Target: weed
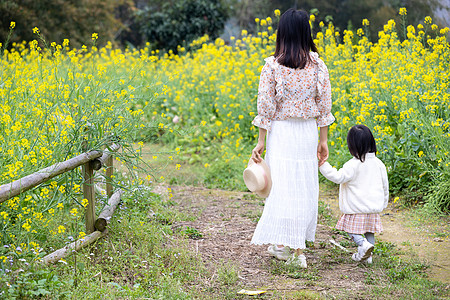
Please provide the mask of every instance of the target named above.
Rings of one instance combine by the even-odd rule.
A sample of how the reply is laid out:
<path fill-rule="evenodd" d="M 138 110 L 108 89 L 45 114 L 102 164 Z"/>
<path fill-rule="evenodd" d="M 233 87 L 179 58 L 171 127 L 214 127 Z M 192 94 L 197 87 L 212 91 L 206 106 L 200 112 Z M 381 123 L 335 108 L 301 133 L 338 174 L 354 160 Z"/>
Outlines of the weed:
<path fill-rule="evenodd" d="M 183 233 L 189 237 L 191 239 L 197 240 L 198 239 L 202 239 L 203 237 L 202 233 L 197 230 L 196 228 L 191 228 L 193 227 L 186 226 L 186 228 L 181 232 Z"/>
<path fill-rule="evenodd" d="M 262 212 L 261 211 L 249 210 L 242 214 L 241 213 L 242 217 L 245 217 L 249 219 L 254 223 L 257 223 L 259 220 L 262 214 Z"/>
<path fill-rule="evenodd" d="M 288 272 L 285 274 L 289 277 L 296 279 L 305 279 L 309 281 L 317 281 L 323 278 L 319 275 L 319 271 L 317 269 L 309 267 L 310 268 L 298 270 L 298 268 L 296 269 L 297 268 L 288 267 Z"/>
<path fill-rule="evenodd" d="M 251 193 L 244 193 L 242 197 L 242 199 L 247 200 L 256 200 L 257 198 L 257 196 L 255 194 Z"/>
<path fill-rule="evenodd" d="M 220 285 L 226 285 L 226 286 L 235 284 L 238 280 L 238 267 L 231 263 L 232 262 L 223 263 L 223 261 L 217 270 L 217 272 L 218 280 Z"/>
<path fill-rule="evenodd" d="M 316 292 L 312 291 L 295 291 L 297 292 L 293 293 L 291 298 L 289 299 L 295 299 L 312 300 L 317 300 L 324 299 L 321 295 Z"/>
<path fill-rule="evenodd" d="M 318 205 L 318 209 L 319 221 L 322 225 L 323 224 L 330 226 L 334 225 L 335 221 L 335 219 L 333 216 L 331 208 L 323 201 L 321 200 L 319 200 Z"/>
<path fill-rule="evenodd" d="M 395 252 L 396 248 L 395 244 L 389 242 L 379 241 L 375 245 L 373 253 L 381 257 L 389 257 L 394 255 L 394 250 Z"/>
<path fill-rule="evenodd" d="M 51 295 L 58 298 L 63 297 L 70 297 L 72 294 L 70 290 L 65 290 L 62 288 L 64 284 L 54 271 L 41 268 L 30 267 L 25 270 L 21 269 L 16 272 L 5 277 L 6 274 L 1 274 L 0 279 L 0 286 L 2 290 L 0 293 L 1 298 L 15 299 L 17 298 L 21 299 L 45 298 Z M 73 284 L 73 279 L 68 283 Z"/>

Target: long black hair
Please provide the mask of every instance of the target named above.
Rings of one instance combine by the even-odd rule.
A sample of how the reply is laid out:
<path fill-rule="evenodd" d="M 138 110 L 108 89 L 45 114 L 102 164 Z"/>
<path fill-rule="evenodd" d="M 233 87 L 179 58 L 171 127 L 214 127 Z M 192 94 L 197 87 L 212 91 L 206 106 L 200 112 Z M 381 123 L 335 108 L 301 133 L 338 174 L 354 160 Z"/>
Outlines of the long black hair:
<path fill-rule="evenodd" d="M 309 14 L 303 10 L 296 10 L 290 7 L 281 17 L 277 28 L 276 49 L 274 55 L 278 62 L 280 64 L 287 67 L 303 69 L 311 59 L 309 53 L 311 51 L 318 52 L 313 40 L 311 33 L 311 28 L 309 22 Z"/>
<path fill-rule="evenodd" d="M 362 162 L 364 162 L 366 153 L 377 153 L 376 143 L 372 133 L 368 127 L 364 125 L 354 125 L 349 131 L 347 137 L 347 142 L 349 151 L 354 157 L 358 159 Z"/>

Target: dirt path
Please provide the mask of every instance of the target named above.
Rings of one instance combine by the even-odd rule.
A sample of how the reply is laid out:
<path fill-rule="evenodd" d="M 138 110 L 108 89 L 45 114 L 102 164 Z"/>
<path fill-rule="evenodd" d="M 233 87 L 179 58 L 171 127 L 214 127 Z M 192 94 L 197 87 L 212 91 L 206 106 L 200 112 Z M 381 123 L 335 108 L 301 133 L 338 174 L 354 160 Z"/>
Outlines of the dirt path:
<path fill-rule="evenodd" d="M 174 223 L 174 228 L 194 228 L 202 234 L 202 239 L 190 240 L 190 248 L 199 254 L 207 267 L 213 271 L 226 263 L 232 263 L 239 271 L 239 287 L 250 290 L 267 290 L 266 298 L 289 298 L 294 293 L 308 291 L 325 296 L 353 299 L 352 295 L 362 295 L 367 287 L 367 281 L 373 279 L 370 285 L 382 287 L 387 284 L 367 266 L 353 262 L 348 254 L 336 249 L 328 240 L 333 239 L 348 247 L 351 252 L 355 251 L 353 245 L 330 226 L 324 225 L 328 221 L 324 219 L 319 220 L 314 247 L 305 251 L 308 263 L 307 271 L 289 276 L 284 272 L 277 272 L 281 264 L 270 257 L 266 250 L 266 246 L 249 245 L 257 221 L 263 209 L 263 199 L 257 198 L 250 193 L 225 191 L 186 186 L 171 186 L 172 198 L 180 208 L 198 217 L 195 221 Z M 435 262 L 431 271 L 433 278 L 449 283 L 450 275 L 448 265 L 449 240 L 446 238 L 439 242 L 428 240 L 426 236 L 402 225 L 401 215 L 391 211 L 382 217 L 385 233 L 381 236 L 382 240 L 393 242 L 398 245 L 402 244 L 418 251 L 419 256 Z M 336 212 L 336 191 L 321 191 L 321 198 Z M 154 192 L 166 193 L 167 188 L 161 187 Z M 214 273 L 210 281 L 214 282 L 213 277 L 219 275 Z M 438 246 L 438 250 L 430 246 Z"/>

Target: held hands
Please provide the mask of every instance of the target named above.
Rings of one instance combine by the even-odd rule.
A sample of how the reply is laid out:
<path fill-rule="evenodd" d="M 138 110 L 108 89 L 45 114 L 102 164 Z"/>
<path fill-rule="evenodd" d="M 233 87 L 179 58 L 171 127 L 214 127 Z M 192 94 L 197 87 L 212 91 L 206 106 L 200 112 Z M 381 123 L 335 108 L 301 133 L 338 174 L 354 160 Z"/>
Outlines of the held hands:
<path fill-rule="evenodd" d="M 262 157 L 261 156 L 264 151 L 265 145 L 264 146 L 264 141 L 259 141 L 255 148 L 252 151 L 252 155 L 251 157 L 255 163 L 258 163 L 262 161 Z"/>
<path fill-rule="evenodd" d="M 319 162 L 319 167 L 323 165 L 326 161 L 328 158 L 329 153 L 328 150 L 327 142 L 319 142 L 317 150 L 317 155 Z"/>

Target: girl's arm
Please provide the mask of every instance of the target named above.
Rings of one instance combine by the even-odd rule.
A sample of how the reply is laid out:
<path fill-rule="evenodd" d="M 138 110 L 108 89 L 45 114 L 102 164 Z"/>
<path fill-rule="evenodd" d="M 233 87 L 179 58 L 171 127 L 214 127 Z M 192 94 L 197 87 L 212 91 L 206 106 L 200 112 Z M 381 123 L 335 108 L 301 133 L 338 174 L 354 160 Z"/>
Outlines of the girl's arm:
<path fill-rule="evenodd" d="M 328 126 L 322 126 L 324 127 L 320 127 L 319 141 L 317 151 L 317 156 L 319 160 L 319 167 L 323 165 L 323 164 L 328 158 L 329 153 L 327 144 L 327 140 Z"/>
<path fill-rule="evenodd" d="M 327 178 L 329 180 L 337 184 L 341 184 L 349 181 L 353 179 L 355 172 L 356 165 L 351 162 L 353 161 L 347 161 L 342 168 L 338 170 L 330 165 L 328 162 L 325 162 L 319 169 L 323 176 Z"/>
<path fill-rule="evenodd" d="M 264 152 L 265 146 L 265 139 L 267 131 L 267 130 L 263 128 L 259 128 L 259 132 L 258 141 L 256 147 L 253 149 L 252 154 L 252 159 L 257 163 L 261 162 L 262 160 L 262 153 Z"/>

